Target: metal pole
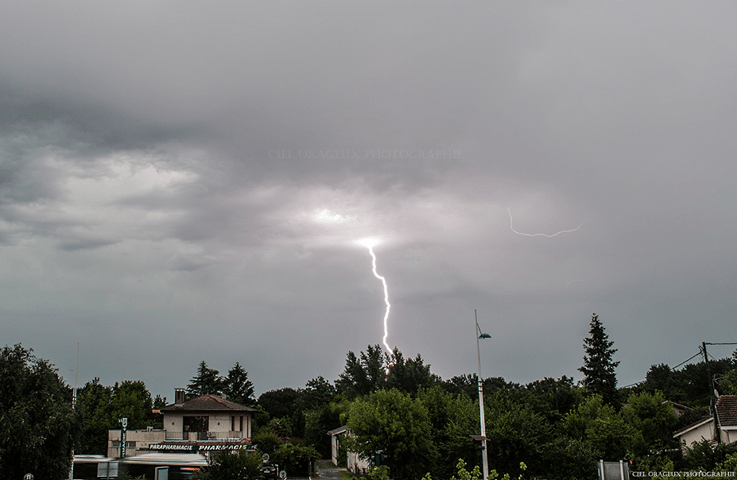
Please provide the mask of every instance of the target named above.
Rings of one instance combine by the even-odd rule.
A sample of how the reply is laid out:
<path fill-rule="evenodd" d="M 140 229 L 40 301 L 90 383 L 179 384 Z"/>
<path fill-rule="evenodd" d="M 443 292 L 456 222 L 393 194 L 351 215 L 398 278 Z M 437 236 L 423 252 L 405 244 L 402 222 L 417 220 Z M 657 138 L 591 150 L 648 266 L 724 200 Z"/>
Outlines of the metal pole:
<path fill-rule="evenodd" d="M 73 391 L 72 406 L 76 412 L 77 394 L 78 370 L 79 356 L 79 342 L 77 342 L 76 362 L 75 367 L 75 383 Z M 72 480 L 74 477 L 74 445 L 72 445 L 72 460 L 70 468 L 69 476 L 69 480 Z"/>
<path fill-rule="evenodd" d="M 479 339 L 479 328 L 477 318 L 477 311 L 474 309 L 476 331 L 475 332 L 477 347 L 478 369 L 478 391 L 479 399 L 480 421 L 481 436 L 482 438 L 481 442 L 483 479 L 487 479 L 489 475 L 488 466 L 488 460 L 486 448 L 487 445 L 486 436 L 484 408 L 483 395 L 483 389 L 481 371 Z"/>

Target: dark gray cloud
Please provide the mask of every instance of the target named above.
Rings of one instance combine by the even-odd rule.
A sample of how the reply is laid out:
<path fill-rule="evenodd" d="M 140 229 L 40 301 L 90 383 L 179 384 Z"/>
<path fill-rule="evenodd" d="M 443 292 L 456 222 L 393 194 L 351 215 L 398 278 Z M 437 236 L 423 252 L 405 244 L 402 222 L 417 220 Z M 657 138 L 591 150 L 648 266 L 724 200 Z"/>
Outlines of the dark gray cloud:
<path fill-rule="evenodd" d="M 733 3 L 623 2 L 605 4 L 508 2 L 495 4 L 295 2 L 237 2 L 216 7 L 184 2 L 53 5 L 29 2 L 2 7 L 0 22 L 0 278 L 6 343 L 23 342 L 68 371 L 78 340 L 82 345 L 80 378 L 100 377 L 106 383 L 138 377 L 163 396 L 190 380 L 200 359 L 224 371 L 237 361 L 246 366 L 259 391 L 302 384 L 313 376 L 338 377 L 347 350 L 360 350 L 381 340 L 382 295 L 360 238 L 379 236 L 378 265 L 389 283 L 392 305 L 390 342 L 409 355 L 420 352 L 443 377 L 472 371 L 475 362 L 471 335 L 473 308 L 493 339 L 484 346 L 484 373 L 519 381 L 578 373 L 590 314 L 598 312 L 618 350 L 621 383 L 639 381 L 652 363 L 676 364 L 692 355 L 700 342 L 729 337 L 735 305 L 734 203 L 737 48 Z"/>

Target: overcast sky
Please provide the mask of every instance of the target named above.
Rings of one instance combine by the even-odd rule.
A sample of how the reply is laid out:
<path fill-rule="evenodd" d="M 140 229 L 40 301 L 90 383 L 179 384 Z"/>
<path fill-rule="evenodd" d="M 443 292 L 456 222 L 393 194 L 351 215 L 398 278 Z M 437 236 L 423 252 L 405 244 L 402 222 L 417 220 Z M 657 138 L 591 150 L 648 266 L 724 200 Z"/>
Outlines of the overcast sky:
<path fill-rule="evenodd" d="M 346 353 L 382 343 L 384 307 L 382 284 L 371 272 L 371 255 L 360 239 L 376 238 L 377 272 L 386 278 L 391 306 L 388 341 L 410 358 L 419 353 L 442 378 L 476 371 L 474 308 L 483 331 L 493 336 L 482 343 L 482 374 L 522 383 L 565 375 L 579 379 L 591 314 L 597 312 L 615 346 L 619 385 L 641 381 L 651 364 L 675 365 L 696 353 L 701 342 L 735 342 L 737 267 L 737 5 L 733 2 L 628 1 L 586 2 L 279 1 L 202 3 L 203 2 L 5 2 L 0 10 L 0 343 L 21 343 L 54 364 L 72 385 L 79 341 L 79 382 L 143 380 L 152 392 L 172 399 L 174 388 L 187 386 L 201 360 L 223 373 L 240 361 L 259 393 L 284 386 L 299 387 L 318 375 L 334 381 L 345 366 Z M 715 358 L 730 356 L 733 347 L 712 347 Z"/>

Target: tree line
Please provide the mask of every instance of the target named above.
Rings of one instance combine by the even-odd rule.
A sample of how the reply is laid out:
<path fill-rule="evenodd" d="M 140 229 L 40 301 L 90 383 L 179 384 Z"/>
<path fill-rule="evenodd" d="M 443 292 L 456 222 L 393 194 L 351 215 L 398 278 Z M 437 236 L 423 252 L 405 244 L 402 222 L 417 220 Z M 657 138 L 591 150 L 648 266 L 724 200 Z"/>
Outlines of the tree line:
<path fill-rule="evenodd" d="M 389 355 L 378 345 L 368 345 L 364 352 L 347 352 L 345 368 L 334 382 L 317 375 L 301 388 L 286 387 L 264 392 L 257 399 L 245 368 L 237 362 L 224 376 L 202 361 L 186 389 L 188 397 L 210 394 L 224 395 L 231 400 L 256 408 L 252 444 L 296 470 L 307 461 L 331 456 L 328 431 L 346 424 L 353 436 L 342 444 L 385 467 L 369 474 L 399 480 L 417 480 L 426 475 L 441 480 L 455 476 L 459 458 L 471 469 L 479 465 L 482 453 L 487 455 L 490 467 L 502 474 L 553 479 L 594 478 L 597 460 L 631 459 L 633 470 L 658 471 L 737 469 L 736 446 L 695 444 L 685 457 L 671 433 L 707 414 L 713 376 L 720 394 L 737 394 L 737 350 L 730 358 L 689 364 L 677 370 L 661 363 L 651 366 L 642 383 L 617 389 L 613 342 L 608 339 L 601 321 L 593 314 L 588 338 L 584 339 L 583 380 L 575 383 L 572 377 L 547 378 L 522 385 L 496 376 L 482 379 L 488 445 L 485 453 L 470 436 L 479 434 L 478 377 L 471 373 L 442 380 L 419 355 L 407 359 L 397 348 Z M 77 453 L 106 453 L 108 430 L 119 428 L 117 418 L 128 417 L 130 429 L 161 426 L 161 418 L 152 412 L 167 403 L 164 397 L 153 398 L 142 381 L 127 381 L 104 387 L 96 377 L 78 391 L 76 409 L 72 409 L 72 391 L 49 362 L 35 357 L 31 351 L 19 345 L 2 349 L 0 374 L 0 475 L 17 478 L 20 469 L 33 468 L 39 478 L 63 478 L 68 470 L 72 445 Z M 678 417 L 668 401 L 692 408 L 688 414 Z M 222 460 L 236 465 L 238 455 Z M 202 478 L 219 478 L 213 470 Z"/>

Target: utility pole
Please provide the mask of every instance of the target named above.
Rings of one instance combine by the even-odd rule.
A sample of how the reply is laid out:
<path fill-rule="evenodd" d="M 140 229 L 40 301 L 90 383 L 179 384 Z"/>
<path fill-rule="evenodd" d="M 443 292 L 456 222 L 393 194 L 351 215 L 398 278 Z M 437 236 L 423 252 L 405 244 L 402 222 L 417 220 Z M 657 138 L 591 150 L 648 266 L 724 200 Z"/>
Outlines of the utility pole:
<path fill-rule="evenodd" d="M 710 396 L 713 396 L 715 390 L 714 387 L 713 379 L 711 374 L 706 346 L 706 342 L 702 342 L 702 351 L 707 371 L 708 378 L 709 380 Z"/>
<path fill-rule="evenodd" d="M 708 381 L 710 404 L 710 412 L 712 416 L 714 425 L 713 432 L 713 436 L 712 440 L 716 440 L 718 442 L 720 438 L 718 431 L 719 430 L 716 409 L 716 403 L 714 397 L 714 388 L 712 376 L 711 376 L 706 346 L 706 342 L 702 342 L 701 351 L 703 355 L 708 377 Z"/>
<path fill-rule="evenodd" d="M 77 342 L 76 362 L 75 369 L 75 386 L 74 384 L 72 403 L 73 410 L 76 410 L 77 396 L 78 369 L 79 359 L 79 342 Z M 70 468 L 69 476 L 69 480 L 72 480 L 74 477 L 74 448 L 72 445 L 72 460 Z"/>
<path fill-rule="evenodd" d="M 477 353 L 478 361 L 478 387 L 481 435 L 479 439 L 481 443 L 482 460 L 483 476 L 484 480 L 488 478 L 489 474 L 488 468 L 487 443 L 486 434 L 483 395 L 483 388 L 481 370 L 479 339 L 491 338 L 491 336 L 485 333 L 482 333 L 477 321 L 477 311 L 474 309 L 476 332 Z"/>

